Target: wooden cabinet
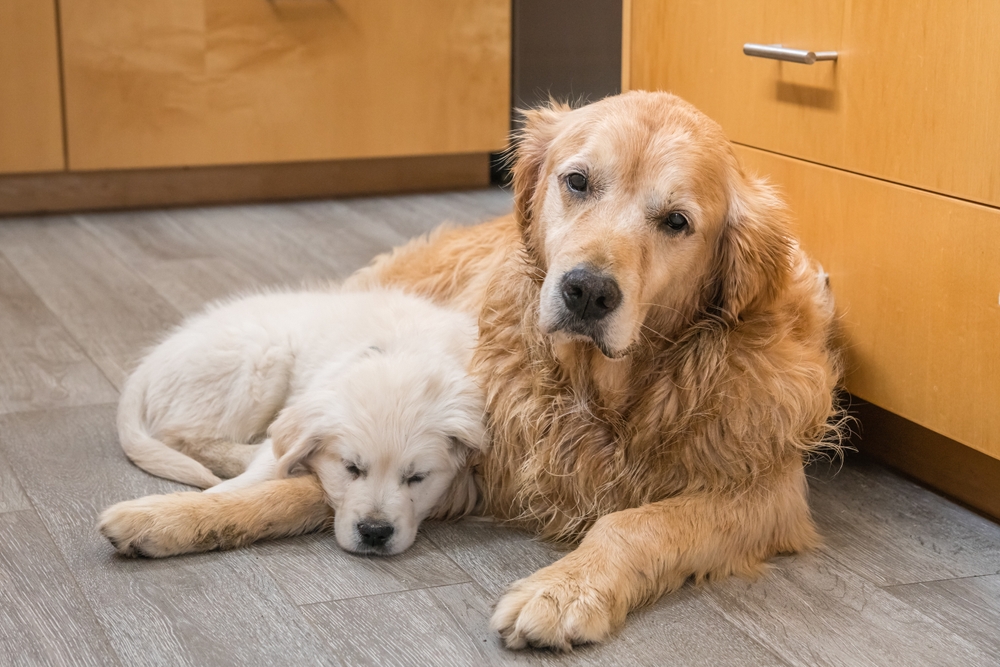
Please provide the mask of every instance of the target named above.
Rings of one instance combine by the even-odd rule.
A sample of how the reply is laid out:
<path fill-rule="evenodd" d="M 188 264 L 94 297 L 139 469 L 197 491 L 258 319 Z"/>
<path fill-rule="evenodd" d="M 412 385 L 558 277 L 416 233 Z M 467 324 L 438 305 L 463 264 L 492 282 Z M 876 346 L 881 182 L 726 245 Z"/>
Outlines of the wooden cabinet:
<path fill-rule="evenodd" d="M 830 273 L 846 340 L 847 384 L 853 394 L 1000 460 L 1000 210 L 884 182 L 750 148 L 737 147 L 742 164 L 756 173 L 765 174 L 783 190 L 798 222 L 797 231 L 803 245 Z"/>
<path fill-rule="evenodd" d="M 851 171 L 991 205 L 1000 205 L 1000 4 L 992 0 L 927 0 L 872 2 L 845 0 L 792 0 L 669 2 L 654 0 L 630 0 L 631 32 L 630 87 L 667 89 L 687 99 L 721 123 L 733 141 Z M 840 52 L 838 61 L 806 65 L 747 57 L 741 50 L 744 42 Z"/>
<path fill-rule="evenodd" d="M 865 400 L 1000 460 L 1000 3 L 978 0 L 957 3 L 938 0 L 863 2 L 852 0 L 791 0 L 674 2 L 653 0 L 626 0 L 628 58 L 624 87 L 669 90 L 686 98 L 722 124 L 748 168 L 768 176 L 783 189 L 798 220 L 803 245 L 829 272 L 845 334 L 848 389 Z M 744 56 L 743 43 L 779 44 L 800 49 L 839 51 L 838 61 L 804 65 Z"/>
<path fill-rule="evenodd" d="M 69 167 L 74 170 L 256 163 L 491 152 L 505 147 L 509 123 L 510 0 L 425 0 L 417 3 L 394 0 L 61 0 Z"/>
<path fill-rule="evenodd" d="M 60 98 L 56 16 L 54 0 L 1 0 L 0 5 L 0 173 L 18 173 L 60 170 L 65 168 Z"/>
<path fill-rule="evenodd" d="M 506 148 L 509 120 L 511 0 L 0 0 L 0 215 L 126 207 L 214 203 L 484 186 L 489 183 L 489 154 Z"/>

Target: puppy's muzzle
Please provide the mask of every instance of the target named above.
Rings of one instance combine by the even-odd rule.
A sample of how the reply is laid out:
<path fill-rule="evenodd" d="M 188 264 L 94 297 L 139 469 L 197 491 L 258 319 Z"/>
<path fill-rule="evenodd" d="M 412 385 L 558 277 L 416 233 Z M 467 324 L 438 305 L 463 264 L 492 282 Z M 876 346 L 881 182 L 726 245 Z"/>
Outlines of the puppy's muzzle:
<path fill-rule="evenodd" d="M 621 302 L 622 293 L 614 278 L 584 265 L 573 268 L 563 275 L 560 287 L 563 302 L 568 311 L 581 322 L 594 323 L 604 318 L 614 311 Z"/>
<path fill-rule="evenodd" d="M 384 521 L 362 520 L 356 524 L 356 529 L 363 544 L 369 547 L 379 549 L 384 548 L 387 543 L 391 538 L 395 531 L 391 523 Z"/>

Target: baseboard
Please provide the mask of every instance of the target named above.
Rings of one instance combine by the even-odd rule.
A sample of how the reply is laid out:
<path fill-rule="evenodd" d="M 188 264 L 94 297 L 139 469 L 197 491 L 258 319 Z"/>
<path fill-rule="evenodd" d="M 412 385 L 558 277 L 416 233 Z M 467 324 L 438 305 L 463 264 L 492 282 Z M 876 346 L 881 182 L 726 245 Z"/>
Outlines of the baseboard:
<path fill-rule="evenodd" d="M 489 154 L 469 154 L 207 167 L 4 175 L 0 176 L 0 215 L 14 215 L 112 209 L 181 206 L 242 202 L 318 198 L 486 187 L 490 178 Z"/>
<path fill-rule="evenodd" d="M 1000 461 L 860 399 L 851 397 L 850 412 L 858 420 L 850 443 L 862 454 L 869 456 L 962 503 L 996 520 L 1000 520 Z"/>

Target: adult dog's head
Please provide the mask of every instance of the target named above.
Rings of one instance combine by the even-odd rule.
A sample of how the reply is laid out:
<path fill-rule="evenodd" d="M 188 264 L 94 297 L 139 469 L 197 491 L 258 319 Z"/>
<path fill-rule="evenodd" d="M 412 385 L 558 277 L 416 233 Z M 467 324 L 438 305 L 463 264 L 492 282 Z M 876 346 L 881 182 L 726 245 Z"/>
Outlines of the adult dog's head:
<path fill-rule="evenodd" d="M 516 211 L 528 251 L 544 275 L 539 313 L 542 330 L 555 336 L 590 340 L 607 358 L 623 357 L 644 335 L 644 327 L 663 337 L 702 312 L 735 322 L 748 310 L 768 302 L 782 289 L 790 270 L 791 245 L 783 204 L 763 182 L 745 177 L 720 127 L 681 99 L 666 93 L 631 92 L 576 109 L 555 104 L 525 113 L 525 124 L 516 149 L 513 173 Z"/>

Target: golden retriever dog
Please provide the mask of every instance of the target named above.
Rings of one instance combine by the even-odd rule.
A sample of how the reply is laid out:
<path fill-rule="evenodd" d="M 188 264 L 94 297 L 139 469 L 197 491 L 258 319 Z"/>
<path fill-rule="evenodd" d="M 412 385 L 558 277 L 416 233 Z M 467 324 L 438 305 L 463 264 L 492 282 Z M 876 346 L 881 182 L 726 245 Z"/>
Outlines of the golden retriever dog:
<path fill-rule="evenodd" d="M 420 523 L 425 517 L 460 515 L 473 509 L 477 496 L 468 456 L 484 446 L 484 395 L 467 372 L 476 339 L 476 322 L 471 316 L 395 290 L 374 289 L 363 291 L 270 292 L 218 303 L 186 321 L 146 356 L 125 384 L 118 413 L 119 439 L 127 455 L 141 468 L 159 476 L 218 492 L 234 491 L 305 468 L 317 475 L 333 515 L 337 543 L 347 551 L 390 555 L 402 552 L 413 543 Z M 167 556 L 178 552 L 178 546 L 149 526 L 140 531 L 128 518 L 150 501 L 146 499 L 117 505 L 101 516 L 100 531 L 125 555 Z M 255 452 L 255 458 L 241 475 L 222 483 L 216 473 L 231 476 Z"/>
<path fill-rule="evenodd" d="M 487 393 L 487 424 L 491 443 L 480 462 L 485 512 L 576 548 L 568 555 L 511 586 L 497 604 L 491 624 L 511 649 L 529 646 L 560 648 L 607 639 L 632 611 L 691 580 L 760 573 L 770 556 L 813 548 L 819 540 L 808 507 L 804 460 L 836 432 L 834 393 L 841 372 L 831 344 L 832 304 L 821 271 L 805 257 L 790 233 L 787 210 L 766 182 L 744 173 L 720 128 L 690 105 L 667 93 L 632 92 L 574 110 L 557 105 L 529 112 L 514 155 L 514 215 L 471 228 L 444 230 L 384 255 L 352 278 L 355 285 L 396 285 L 478 315 L 480 334 L 472 371 Z M 165 529 L 192 550 L 228 546 L 318 527 L 323 493 L 314 478 L 306 475 L 228 494 L 162 498 L 150 515 L 184 517 Z M 206 545 L 189 526 L 210 527 L 225 538 Z"/>

